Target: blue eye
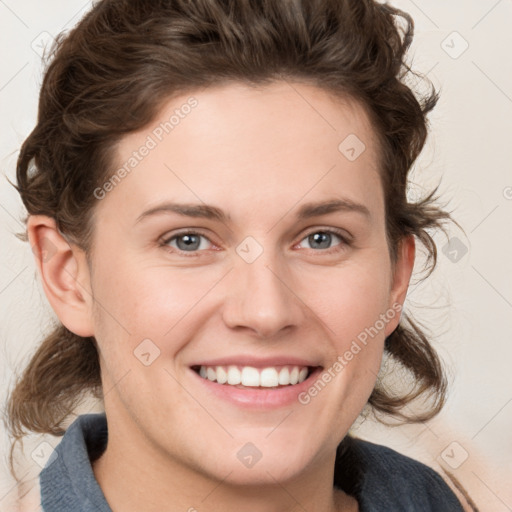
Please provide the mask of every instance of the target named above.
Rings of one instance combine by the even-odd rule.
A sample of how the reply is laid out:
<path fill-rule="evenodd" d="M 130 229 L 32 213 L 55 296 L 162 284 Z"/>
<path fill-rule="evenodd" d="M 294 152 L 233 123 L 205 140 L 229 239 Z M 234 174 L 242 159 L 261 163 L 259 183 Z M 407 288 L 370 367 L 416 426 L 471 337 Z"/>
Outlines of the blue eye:
<path fill-rule="evenodd" d="M 202 240 L 210 241 L 203 235 L 199 233 L 193 232 L 184 232 L 179 234 L 175 235 L 168 239 L 163 242 L 164 244 L 169 246 L 180 251 L 187 252 L 195 252 L 195 251 L 207 249 L 208 244 L 201 244 Z M 175 241 L 177 245 L 172 245 Z"/>
<path fill-rule="evenodd" d="M 195 231 L 186 231 L 175 234 L 161 242 L 161 246 L 170 248 L 174 250 L 179 254 L 185 255 L 185 253 L 190 256 L 200 256 L 200 251 L 207 250 L 213 243 L 204 235 Z M 331 229 L 317 230 L 311 232 L 303 238 L 299 244 L 300 248 L 309 248 L 302 245 L 306 240 L 309 245 L 311 250 L 319 249 L 315 252 L 321 252 L 328 253 L 340 251 L 350 245 L 350 240 L 340 232 Z M 337 238 L 338 242 L 333 245 Z"/>
<path fill-rule="evenodd" d="M 341 241 L 337 245 L 348 244 L 348 241 L 340 234 L 334 231 L 322 230 L 319 230 L 312 232 L 301 240 L 301 245 L 306 239 L 313 249 L 332 249 L 331 244 L 333 241 L 333 237 Z"/>

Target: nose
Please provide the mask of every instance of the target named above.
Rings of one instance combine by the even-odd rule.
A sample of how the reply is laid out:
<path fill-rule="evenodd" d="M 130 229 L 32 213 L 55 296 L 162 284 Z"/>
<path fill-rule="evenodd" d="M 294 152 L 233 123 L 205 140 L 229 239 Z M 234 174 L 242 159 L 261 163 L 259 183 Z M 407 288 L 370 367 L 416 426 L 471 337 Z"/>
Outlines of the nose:
<path fill-rule="evenodd" d="M 304 305 L 297 292 L 292 274 L 283 262 L 269 251 L 265 251 L 255 261 L 249 263 L 237 257 L 233 270 L 229 274 L 229 282 L 226 283 L 227 295 L 223 305 L 223 318 L 226 325 L 239 331 L 245 329 L 251 331 L 261 338 L 269 338 L 277 336 L 283 331 L 298 326 L 304 315 Z"/>

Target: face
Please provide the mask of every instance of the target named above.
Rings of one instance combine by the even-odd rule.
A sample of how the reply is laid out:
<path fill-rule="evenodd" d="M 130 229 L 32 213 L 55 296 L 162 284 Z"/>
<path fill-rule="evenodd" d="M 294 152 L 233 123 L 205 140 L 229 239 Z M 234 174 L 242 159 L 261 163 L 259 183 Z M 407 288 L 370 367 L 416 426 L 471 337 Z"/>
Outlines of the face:
<path fill-rule="evenodd" d="M 397 326 L 399 304 L 405 296 L 404 282 L 395 281 L 385 233 L 384 203 L 375 136 L 362 108 L 350 100 L 341 101 L 310 85 L 278 83 L 255 89 L 235 83 L 172 99 L 148 128 L 125 137 L 116 149 L 117 169 L 126 168 L 97 191 L 90 283 L 94 298 L 93 325 L 100 352 L 107 418 L 119 437 L 130 441 L 130 449 L 208 476 L 241 484 L 290 478 L 316 466 L 330 456 L 366 404 L 379 370 L 385 338 Z"/>

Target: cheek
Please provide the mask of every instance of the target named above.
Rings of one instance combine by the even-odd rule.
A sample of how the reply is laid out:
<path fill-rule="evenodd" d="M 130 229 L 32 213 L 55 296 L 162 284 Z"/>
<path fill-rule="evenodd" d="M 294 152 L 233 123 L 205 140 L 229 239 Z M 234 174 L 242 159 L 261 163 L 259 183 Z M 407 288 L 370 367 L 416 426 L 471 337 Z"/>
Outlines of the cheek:
<path fill-rule="evenodd" d="M 375 259 L 372 264 L 350 265 L 336 269 L 332 268 L 323 275 L 317 271 L 314 276 L 302 276 L 302 283 L 311 283 L 301 291 L 301 296 L 308 297 L 307 304 L 315 313 L 319 320 L 318 324 L 324 326 L 323 333 L 329 340 L 330 364 L 325 370 L 330 375 L 325 378 L 335 381 L 333 387 L 339 390 L 330 396 L 335 401 L 334 410 L 342 403 L 358 411 L 366 401 L 374 386 L 375 380 L 379 372 L 384 347 L 385 327 L 398 313 L 393 309 L 388 312 L 389 288 L 390 278 L 385 261 Z"/>
<path fill-rule="evenodd" d="M 323 328 L 323 334 L 329 342 L 323 345 L 329 353 L 329 363 L 319 377 L 299 399 L 319 417 L 331 411 L 330 423 L 337 431 L 344 432 L 362 410 L 374 388 L 375 382 L 380 369 L 384 345 L 384 330 L 386 323 L 382 319 L 386 312 L 389 288 L 389 276 L 386 272 L 386 263 L 375 258 L 372 263 L 346 265 L 342 268 L 331 268 L 323 274 L 317 271 L 308 276 L 302 275 L 301 282 L 308 284 L 301 290 L 301 296 L 308 297 L 307 304 L 314 312 L 317 318 L 317 325 Z M 394 309 L 389 316 L 390 319 L 396 315 Z"/>
<path fill-rule="evenodd" d="M 160 350 L 177 351 L 180 338 L 185 343 L 187 335 L 186 330 L 190 328 L 189 318 L 204 310 L 208 293 L 222 277 L 222 272 L 196 268 L 174 268 L 159 266 L 150 267 L 127 260 L 118 259 L 115 264 L 108 264 L 107 260 L 103 260 L 96 270 L 94 276 L 94 293 L 97 305 L 96 310 L 99 319 L 97 337 L 107 340 L 109 345 L 122 345 L 123 352 L 130 353 L 143 339 L 149 339 L 155 342 Z M 178 342 L 170 345 L 169 340 L 173 338 Z M 173 335 L 179 332 L 181 338 Z M 121 352 L 115 357 L 119 358 Z"/>
<path fill-rule="evenodd" d="M 362 332 L 376 324 L 378 329 L 382 328 L 379 318 L 386 310 L 389 298 L 389 276 L 385 262 L 375 261 L 371 264 L 348 264 L 343 267 L 318 270 L 312 270 L 309 276 L 304 272 L 300 277 L 300 296 L 307 297 L 306 301 L 307 305 L 329 329 L 327 331 L 333 337 L 338 340 L 341 348 L 346 344 L 347 340 L 354 339 Z"/>

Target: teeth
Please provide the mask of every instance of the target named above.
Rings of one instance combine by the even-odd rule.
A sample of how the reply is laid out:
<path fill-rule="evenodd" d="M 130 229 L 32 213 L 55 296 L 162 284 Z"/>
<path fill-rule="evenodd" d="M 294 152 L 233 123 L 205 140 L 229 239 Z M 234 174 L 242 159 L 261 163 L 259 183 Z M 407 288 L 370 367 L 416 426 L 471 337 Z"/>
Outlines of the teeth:
<path fill-rule="evenodd" d="M 279 373 L 278 378 L 278 383 L 281 385 L 286 385 L 290 383 L 290 373 L 288 368 L 284 366 Z"/>
<path fill-rule="evenodd" d="M 217 382 L 221 384 L 222 384 L 226 383 L 228 379 L 228 375 L 226 371 L 225 371 L 223 367 L 218 366 L 217 368 L 216 366 L 216 372 Z"/>
<path fill-rule="evenodd" d="M 308 367 L 289 366 L 275 367 L 268 367 L 261 370 L 251 366 L 240 367 L 233 365 L 227 367 L 219 366 L 212 367 L 208 366 L 200 366 L 199 373 L 200 376 L 211 381 L 215 381 L 220 384 L 237 385 L 241 384 L 248 387 L 265 387 L 269 388 L 278 386 L 293 385 L 303 382 L 308 377 Z"/>
<path fill-rule="evenodd" d="M 261 371 L 260 377 L 260 385 L 263 387 L 275 387 L 279 385 L 278 371 L 274 368 L 266 368 Z M 307 368 L 306 371 L 307 374 Z"/>
<path fill-rule="evenodd" d="M 229 366 L 228 369 L 227 374 L 228 378 L 227 379 L 227 383 L 230 385 L 237 385 L 241 383 L 241 374 L 237 367 L 235 366 Z"/>
<path fill-rule="evenodd" d="M 260 376 L 258 371 L 256 368 L 248 367 L 243 367 L 241 374 L 241 384 L 245 386 L 260 386 Z"/>

